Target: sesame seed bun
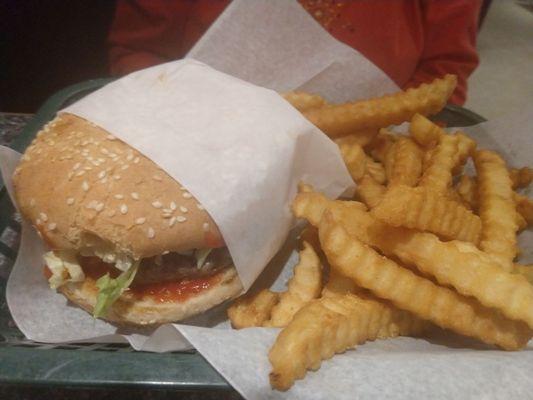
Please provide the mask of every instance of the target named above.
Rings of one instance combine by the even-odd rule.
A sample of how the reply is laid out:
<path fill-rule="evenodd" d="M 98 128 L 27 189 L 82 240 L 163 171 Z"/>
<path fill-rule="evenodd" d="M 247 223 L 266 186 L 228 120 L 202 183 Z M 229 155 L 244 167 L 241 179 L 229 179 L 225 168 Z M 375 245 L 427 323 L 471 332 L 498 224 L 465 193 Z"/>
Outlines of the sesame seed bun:
<path fill-rule="evenodd" d="M 46 243 L 54 250 L 69 250 L 82 255 L 87 248 L 96 249 L 94 254 L 106 261 L 102 254 L 139 260 L 174 252 L 184 252 L 195 249 L 216 248 L 225 246 L 219 230 L 212 218 L 189 192 L 148 158 L 102 129 L 79 117 L 69 114 L 62 114 L 45 126 L 38 134 L 23 156 L 13 178 L 16 200 L 23 216 L 32 223 Z M 177 321 L 208 309 L 240 293 L 243 289 L 234 267 L 230 265 L 212 272 L 220 276 L 216 283 L 185 299 L 162 302 L 148 294 L 133 297 L 127 290 L 111 308 L 105 319 L 122 323 L 144 325 Z M 96 281 L 87 275 L 83 282 L 69 282 L 57 289 L 69 299 L 91 313 L 97 297 Z"/>
<path fill-rule="evenodd" d="M 51 249 L 78 250 L 91 241 L 100 241 L 112 251 L 139 259 L 174 251 L 184 251 L 196 248 L 220 247 L 224 245 L 220 232 L 210 216 L 190 193 L 149 159 L 105 131 L 74 115 L 64 114 L 55 119 L 41 131 L 26 151 L 15 173 L 13 180 L 17 202 L 22 213 L 38 230 Z"/>

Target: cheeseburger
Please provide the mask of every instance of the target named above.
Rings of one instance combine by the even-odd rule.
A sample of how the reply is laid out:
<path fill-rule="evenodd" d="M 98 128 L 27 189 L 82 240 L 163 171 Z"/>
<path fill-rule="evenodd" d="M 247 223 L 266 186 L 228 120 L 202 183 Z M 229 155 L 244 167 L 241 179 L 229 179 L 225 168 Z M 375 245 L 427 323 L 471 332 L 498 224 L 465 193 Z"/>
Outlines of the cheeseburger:
<path fill-rule="evenodd" d="M 150 160 L 106 131 L 83 119 L 69 114 L 63 114 L 45 126 L 25 152 L 13 178 L 16 198 L 21 213 L 36 229 L 50 249 L 44 256 L 44 274 L 50 286 L 93 315 L 115 322 L 139 325 L 158 324 L 180 320 L 206 310 L 240 293 L 242 288 L 228 250 L 216 225 L 204 208 L 187 190 Z"/>

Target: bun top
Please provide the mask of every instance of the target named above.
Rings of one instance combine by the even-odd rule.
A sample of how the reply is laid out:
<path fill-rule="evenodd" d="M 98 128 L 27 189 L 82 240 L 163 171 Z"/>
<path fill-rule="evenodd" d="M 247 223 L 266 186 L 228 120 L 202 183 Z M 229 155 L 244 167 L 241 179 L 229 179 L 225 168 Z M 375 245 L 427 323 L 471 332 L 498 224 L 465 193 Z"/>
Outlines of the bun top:
<path fill-rule="evenodd" d="M 110 253 L 120 253 L 137 259 L 175 251 L 185 251 L 197 248 L 220 247 L 224 245 L 220 232 L 211 217 L 187 190 L 150 160 L 128 145 L 97 126 L 79 117 L 69 114 L 62 114 L 45 126 L 27 149 L 14 175 L 13 180 L 17 202 L 23 216 L 35 226 L 45 241 L 54 249 L 79 251 L 88 247 L 96 247 Z"/>

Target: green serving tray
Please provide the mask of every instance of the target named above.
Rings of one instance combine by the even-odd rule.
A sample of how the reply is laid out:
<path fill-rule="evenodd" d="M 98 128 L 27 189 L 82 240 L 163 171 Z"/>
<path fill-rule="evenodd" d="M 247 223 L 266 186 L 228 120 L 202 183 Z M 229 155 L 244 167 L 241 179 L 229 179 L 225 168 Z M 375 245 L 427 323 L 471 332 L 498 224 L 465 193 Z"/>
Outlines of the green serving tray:
<path fill-rule="evenodd" d="M 125 344 L 90 344 L 84 343 L 61 345 L 35 343 L 24 338 L 11 319 L 5 299 L 5 289 L 7 274 L 0 274 L 0 383 L 9 384 L 85 387 L 135 387 L 192 391 L 220 391 L 228 393 L 233 388 L 195 351 L 159 354 L 135 351 Z M 110 82 L 110 79 L 97 79 L 84 82 L 65 88 L 48 99 L 25 128 L 22 134 L 15 138 L 11 147 L 21 153 L 30 143 L 40 128 L 54 117 L 58 110 Z M 0 256 L 5 264 L 12 265 L 16 259 L 18 240 L 12 240 L 20 234 L 20 217 L 16 214 L 3 183 L 0 181 Z M 485 120 L 478 115 L 461 107 L 448 105 L 435 119 L 445 122 L 450 126 L 464 126 L 473 125 Z"/>

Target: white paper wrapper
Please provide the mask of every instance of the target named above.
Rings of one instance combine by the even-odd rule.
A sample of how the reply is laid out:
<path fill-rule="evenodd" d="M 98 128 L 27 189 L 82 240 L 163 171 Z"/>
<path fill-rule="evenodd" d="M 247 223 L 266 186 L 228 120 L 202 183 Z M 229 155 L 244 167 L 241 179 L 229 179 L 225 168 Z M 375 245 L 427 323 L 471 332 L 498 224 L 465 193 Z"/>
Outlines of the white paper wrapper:
<path fill-rule="evenodd" d="M 51 292 L 42 278 L 31 266 L 39 258 L 25 250 L 39 242 L 30 229 L 24 226 L 22 250 L 9 282 L 8 295 L 29 289 L 28 284 L 33 276 L 31 298 L 50 297 L 38 302 L 23 302 L 24 312 L 16 321 L 24 332 L 32 331 L 34 340 L 60 342 L 85 340 L 94 341 L 129 341 L 134 348 L 150 351 L 164 351 L 178 349 L 190 343 L 247 399 L 285 398 L 298 399 L 350 398 L 367 399 L 457 398 L 510 399 L 527 398 L 533 389 L 533 379 L 530 372 L 533 365 L 532 345 L 524 351 L 511 353 L 487 349 L 476 342 L 450 334 L 429 339 L 400 338 L 366 344 L 324 363 L 319 371 L 308 373 L 304 381 L 298 381 L 290 391 L 283 393 L 272 391 L 268 383 L 269 364 L 267 354 L 278 330 L 261 328 L 231 331 L 220 309 L 188 321 L 189 325 L 165 325 L 155 332 L 127 332 L 123 335 L 113 335 L 115 328 L 107 323 L 90 319 L 83 325 L 84 333 L 73 329 L 87 314 L 75 307 L 68 306 L 64 298 Z M 237 0 L 232 3 L 221 17 L 192 51 L 191 56 L 227 73 L 276 90 L 299 89 L 325 94 L 331 101 L 370 97 L 393 91 L 397 88 L 385 75 L 358 53 L 333 39 L 296 3 L 283 0 Z M 527 110 L 512 117 L 465 129 L 484 147 L 498 149 L 512 166 L 531 165 L 529 154 L 532 142 L 529 126 L 533 121 L 533 111 Z M 257 280 L 257 286 L 283 289 L 297 259 L 292 236 Z M 532 261 L 532 231 L 521 234 L 521 249 L 525 251 L 524 261 Z M 6 181 L 10 175 L 7 160 L 18 156 L 0 147 L 0 163 Z M 42 315 L 52 316 L 51 310 L 61 310 L 63 316 L 56 326 L 43 326 Z"/>

